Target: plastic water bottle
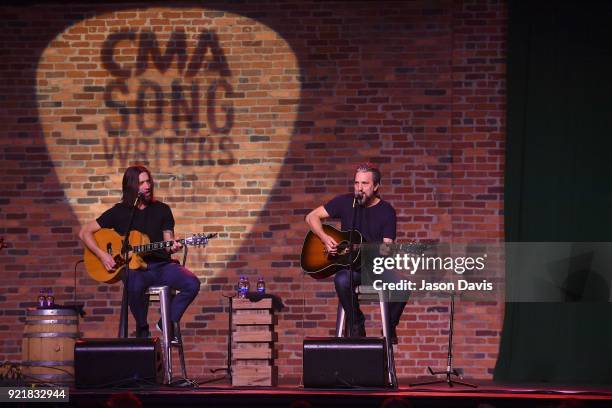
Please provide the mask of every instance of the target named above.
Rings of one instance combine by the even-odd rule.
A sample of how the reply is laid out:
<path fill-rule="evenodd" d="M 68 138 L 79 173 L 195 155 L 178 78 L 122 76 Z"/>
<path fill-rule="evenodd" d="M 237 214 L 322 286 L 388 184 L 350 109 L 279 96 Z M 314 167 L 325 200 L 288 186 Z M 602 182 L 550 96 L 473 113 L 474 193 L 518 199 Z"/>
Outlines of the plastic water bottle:
<path fill-rule="evenodd" d="M 45 307 L 46 305 L 46 296 L 45 289 L 41 288 L 39 291 L 39 294 L 37 300 L 37 306 L 41 308 Z"/>
<path fill-rule="evenodd" d="M 239 299 L 243 299 L 247 297 L 246 296 L 247 291 L 245 291 L 246 281 L 246 277 L 244 276 L 240 276 L 238 285 L 238 289 L 237 294 Z"/>
<path fill-rule="evenodd" d="M 265 294 L 265 282 L 263 277 L 259 277 L 257 283 L 256 288 L 258 293 L 261 295 Z"/>
<path fill-rule="evenodd" d="M 249 280 L 247 276 L 245 276 L 244 287 L 244 298 L 247 298 L 248 292 L 249 294 L 250 286 Z"/>
<path fill-rule="evenodd" d="M 52 288 L 48 288 L 46 297 L 45 306 L 48 307 L 54 307 L 55 305 L 55 297 L 54 297 Z"/>

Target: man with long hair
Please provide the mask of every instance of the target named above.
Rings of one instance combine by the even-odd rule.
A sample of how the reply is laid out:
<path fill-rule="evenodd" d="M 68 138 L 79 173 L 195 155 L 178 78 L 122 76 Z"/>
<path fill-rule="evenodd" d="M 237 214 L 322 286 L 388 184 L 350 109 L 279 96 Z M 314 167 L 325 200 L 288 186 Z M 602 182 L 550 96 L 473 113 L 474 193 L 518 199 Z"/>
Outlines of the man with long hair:
<path fill-rule="evenodd" d="M 375 243 L 393 243 L 396 237 L 396 212 L 390 203 L 380 198 L 379 191 L 381 180 L 381 171 L 370 163 L 365 163 L 357 168 L 355 172 L 353 193 L 340 195 L 325 204 L 314 209 L 307 215 L 305 219 L 312 232 L 317 235 L 325 246 L 328 253 L 332 255 L 337 253 L 338 242 L 324 231 L 321 220 L 328 218 L 336 218 L 341 220 L 341 229 L 347 231 L 351 229 L 354 214 L 353 205 L 357 204 L 355 227 L 363 236 L 366 242 Z M 350 269 L 343 269 L 336 272 L 334 279 L 336 293 L 347 315 L 350 317 L 351 297 L 350 274 Z M 397 343 L 396 329 L 406 302 L 390 302 L 389 307 L 390 339 L 393 343 Z M 352 336 L 365 336 L 364 316 L 355 295 L 353 306 L 354 314 L 351 330 Z M 361 272 L 358 267 L 353 273 L 353 286 L 361 285 Z"/>
<path fill-rule="evenodd" d="M 126 169 L 122 182 L 122 201 L 104 212 L 101 216 L 85 225 L 78 235 L 84 243 L 100 260 L 106 269 L 110 271 L 116 266 L 113 256 L 98 247 L 93 234 L 102 228 L 113 229 L 120 235 L 128 236 L 129 231 L 125 231 L 128 225 L 133 208 L 135 206 L 131 229 L 147 235 L 151 242 L 168 241 L 174 240 L 174 218 L 169 205 L 155 199 L 154 192 L 154 181 L 148 169 L 143 166 L 131 166 Z M 187 307 L 194 300 L 200 289 L 200 281 L 194 274 L 171 259 L 171 255 L 183 247 L 175 241 L 171 247 L 150 252 L 142 256 L 147 265 L 145 269 L 132 270 L 128 269 L 128 281 L 129 306 L 136 322 L 137 337 L 146 337 L 150 335 L 147 320 L 147 305 L 145 295 L 147 288 L 151 286 L 166 286 L 181 291 L 171 301 L 170 314 L 172 323 L 171 328 L 175 329 Z M 162 325 L 158 322 L 158 329 Z"/>

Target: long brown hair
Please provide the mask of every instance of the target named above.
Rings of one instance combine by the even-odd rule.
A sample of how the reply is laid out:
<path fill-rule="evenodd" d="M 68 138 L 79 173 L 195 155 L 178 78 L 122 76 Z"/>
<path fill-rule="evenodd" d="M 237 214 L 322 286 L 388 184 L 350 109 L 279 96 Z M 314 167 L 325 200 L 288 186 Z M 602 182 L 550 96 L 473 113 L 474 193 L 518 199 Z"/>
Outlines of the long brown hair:
<path fill-rule="evenodd" d="M 140 174 L 145 173 L 148 175 L 151 187 L 151 202 L 154 202 L 154 182 L 151 173 L 146 167 L 139 165 L 135 165 L 127 168 L 123 176 L 122 185 L 122 203 L 130 206 L 134 205 L 138 195 L 139 187 L 139 178 Z"/>

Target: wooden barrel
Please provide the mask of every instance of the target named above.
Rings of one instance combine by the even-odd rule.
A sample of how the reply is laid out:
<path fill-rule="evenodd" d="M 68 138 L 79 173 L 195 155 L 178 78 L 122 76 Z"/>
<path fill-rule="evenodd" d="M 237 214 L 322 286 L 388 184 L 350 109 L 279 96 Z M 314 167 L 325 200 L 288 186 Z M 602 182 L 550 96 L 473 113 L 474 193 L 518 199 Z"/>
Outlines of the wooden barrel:
<path fill-rule="evenodd" d="M 22 344 L 22 358 L 24 366 L 24 373 L 32 378 L 27 379 L 51 382 L 73 382 L 74 374 L 74 347 L 76 339 L 79 335 L 78 330 L 78 315 L 74 309 L 28 309 L 26 319 Z"/>

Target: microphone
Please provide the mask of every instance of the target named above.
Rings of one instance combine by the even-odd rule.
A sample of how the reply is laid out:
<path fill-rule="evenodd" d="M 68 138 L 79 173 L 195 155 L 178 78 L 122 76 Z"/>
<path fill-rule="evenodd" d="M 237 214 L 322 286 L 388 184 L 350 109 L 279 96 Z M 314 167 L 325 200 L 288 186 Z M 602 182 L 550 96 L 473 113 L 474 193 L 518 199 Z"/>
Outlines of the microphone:
<path fill-rule="evenodd" d="M 354 195 L 353 207 L 355 207 L 357 204 L 362 205 L 363 196 L 361 192 L 355 192 Z"/>
<path fill-rule="evenodd" d="M 137 195 L 136 200 L 134 202 L 133 206 L 136 207 L 139 201 L 143 199 L 145 196 L 145 194 L 144 193 L 139 191 Z"/>

